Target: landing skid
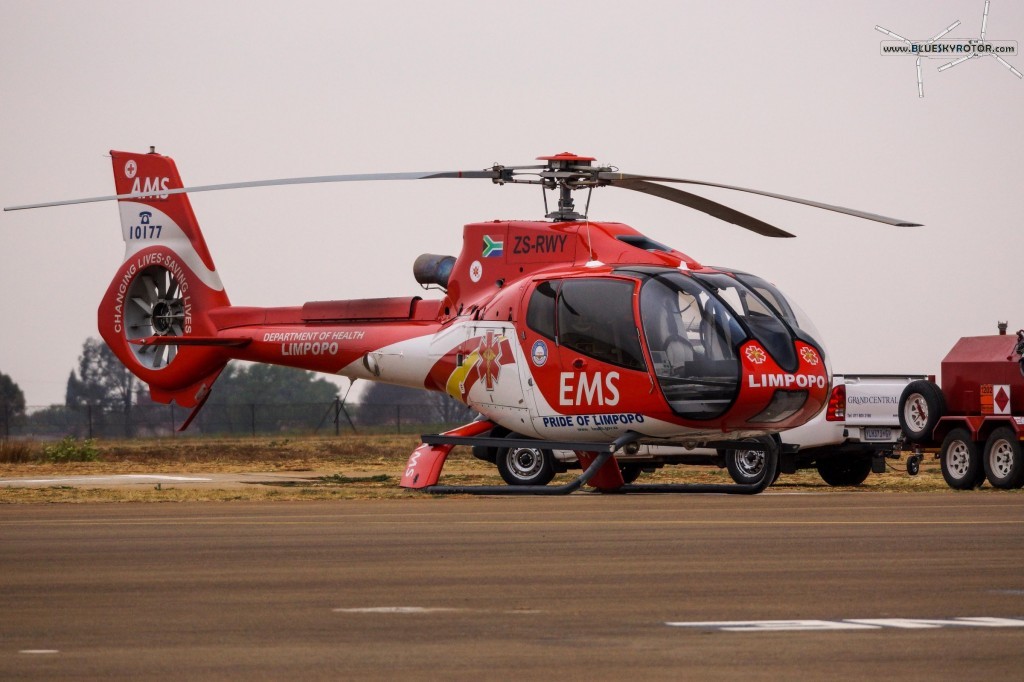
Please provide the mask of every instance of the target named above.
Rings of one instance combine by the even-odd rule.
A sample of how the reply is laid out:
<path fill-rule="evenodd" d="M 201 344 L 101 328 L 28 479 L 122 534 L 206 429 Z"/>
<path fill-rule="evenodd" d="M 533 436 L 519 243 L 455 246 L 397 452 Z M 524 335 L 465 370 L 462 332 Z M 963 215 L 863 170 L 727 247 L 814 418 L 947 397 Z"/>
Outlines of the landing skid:
<path fill-rule="evenodd" d="M 602 468 L 610 464 L 617 468 L 613 454 L 624 447 L 641 439 L 641 435 L 634 432 L 628 432 L 611 443 L 597 446 L 593 443 L 582 443 L 462 436 L 443 434 L 423 435 L 423 444 L 430 446 L 481 445 L 489 446 L 502 445 L 506 447 L 524 444 L 529 447 L 573 450 L 580 454 L 593 456 L 592 460 L 578 477 L 562 486 L 491 486 L 487 485 L 463 486 L 429 485 L 418 489 L 432 494 L 505 495 L 511 496 L 522 495 L 556 496 L 572 494 L 594 478 Z M 766 449 L 764 477 L 756 484 L 627 484 L 606 488 L 598 487 L 596 492 L 610 494 L 638 493 L 642 494 L 687 493 L 714 494 L 756 494 L 762 492 L 774 481 L 779 463 L 779 451 L 778 446 Z"/>
<path fill-rule="evenodd" d="M 561 486 L 541 486 L 537 485 L 521 486 L 449 486 L 435 485 L 422 488 L 424 492 L 435 494 L 505 495 L 567 495 L 577 490 L 587 483 L 605 464 L 613 459 L 613 454 L 610 450 L 599 454 L 579 477 Z"/>

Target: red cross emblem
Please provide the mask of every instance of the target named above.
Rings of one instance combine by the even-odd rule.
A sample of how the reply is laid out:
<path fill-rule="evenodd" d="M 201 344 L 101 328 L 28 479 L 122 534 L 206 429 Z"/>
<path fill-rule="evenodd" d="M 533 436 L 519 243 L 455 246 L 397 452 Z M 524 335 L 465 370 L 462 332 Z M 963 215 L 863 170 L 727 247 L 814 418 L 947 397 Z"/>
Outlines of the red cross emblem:
<path fill-rule="evenodd" d="M 487 391 L 493 391 L 498 379 L 500 369 L 502 354 L 501 342 L 504 337 L 495 337 L 494 331 L 488 331 L 485 338 L 481 338 L 478 350 L 481 360 L 478 370 L 480 377 L 484 382 Z"/>

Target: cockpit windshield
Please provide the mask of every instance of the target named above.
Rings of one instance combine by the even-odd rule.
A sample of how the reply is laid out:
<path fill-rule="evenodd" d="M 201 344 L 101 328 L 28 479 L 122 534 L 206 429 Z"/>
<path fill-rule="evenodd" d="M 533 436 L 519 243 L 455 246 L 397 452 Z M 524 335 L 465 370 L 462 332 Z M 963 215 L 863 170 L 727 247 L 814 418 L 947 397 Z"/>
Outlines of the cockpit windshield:
<path fill-rule="evenodd" d="M 794 371 L 798 364 L 791 331 L 779 316 L 777 310 L 736 278 L 723 274 L 694 275 L 694 278 L 702 282 L 727 304 L 731 309 L 744 323 L 754 337 L 764 345 L 766 349 L 780 367 L 788 371 Z"/>
<path fill-rule="evenodd" d="M 641 288 L 640 303 L 641 315 L 655 374 L 666 398 L 673 410 L 682 416 L 694 419 L 710 419 L 722 415 L 729 407 L 739 391 L 740 365 L 736 349 L 748 337 L 731 309 L 692 278 L 677 272 L 671 272 L 650 277 Z"/>
<path fill-rule="evenodd" d="M 823 345 L 821 335 L 804 311 L 791 299 L 787 297 L 776 287 L 760 277 L 744 273 L 735 273 L 736 277 L 764 299 L 785 322 L 790 325 L 796 335 L 803 340 L 815 346 L 824 353 L 825 349 Z"/>
<path fill-rule="evenodd" d="M 686 273 L 676 270 L 637 269 L 630 272 L 641 281 L 639 307 L 644 337 L 649 351 L 650 367 L 674 413 L 689 419 L 702 420 L 718 418 L 730 408 L 740 391 L 741 367 L 739 349 L 749 339 L 756 339 L 784 372 L 795 372 L 799 365 L 793 338 L 798 337 L 818 347 L 807 321 L 776 289 L 762 279 L 746 275 Z M 526 317 L 527 324 L 534 332 L 553 341 L 557 346 L 622 368 L 643 371 L 648 367 L 637 333 L 633 308 L 635 279 L 569 278 L 540 282 L 531 294 Z"/>
<path fill-rule="evenodd" d="M 729 408 L 738 393 L 741 367 L 737 349 L 750 337 L 761 343 L 781 369 L 791 372 L 799 367 L 793 336 L 805 337 L 813 343 L 813 338 L 802 327 L 797 314 L 779 291 L 759 278 L 742 279 L 725 274 L 695 274 L 688 276 L 679 272 L 668 272 L 652 276 L 643 285 L 640 298 L 641 316 L 655 374 L 667 399 L 674 411 L 687 418 L 710 419 L 721 415 Z"/>

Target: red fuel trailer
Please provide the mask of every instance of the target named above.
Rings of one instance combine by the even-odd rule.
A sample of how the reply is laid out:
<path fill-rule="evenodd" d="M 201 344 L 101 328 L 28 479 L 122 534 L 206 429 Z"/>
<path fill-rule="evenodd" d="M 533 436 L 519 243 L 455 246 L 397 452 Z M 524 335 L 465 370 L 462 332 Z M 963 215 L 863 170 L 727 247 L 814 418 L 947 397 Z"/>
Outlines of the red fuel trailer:
<path fill-rule="evenodd" d="M 1017 332 L 1016 338 L 1005 334 L 1005 325 L 1000 324 L 1000 335 L 960 338 L 941 363 L 941 386 L 926 380 L 911 382 L 902 393 L 899 404 L 899 419 L 905 435 L 919 449 L 937 447 L 943 475 L 948 485 L 956 489 L 978 488 L 986 479 L 995 487 L 1007 489 L 1024 487 L 1024 458 L 1021 440 L 1024 436 L 1024 330 Z"/>

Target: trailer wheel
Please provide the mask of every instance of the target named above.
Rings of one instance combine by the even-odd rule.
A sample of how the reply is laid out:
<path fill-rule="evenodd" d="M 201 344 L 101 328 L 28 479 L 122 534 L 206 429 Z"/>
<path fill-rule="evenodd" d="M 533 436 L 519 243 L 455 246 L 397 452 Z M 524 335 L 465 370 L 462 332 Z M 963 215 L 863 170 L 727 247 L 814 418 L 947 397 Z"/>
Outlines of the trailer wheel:
<path fill-rule="evenodd" d="M 899 423 L 903 431 L 909 440 L 916 443 L 923 442 L 929 439 L 939 419 L 945 411 L 945 401 L 940 388 L 933 382 L 925 380 L 916 380 L 906 386 L 902 393 L 899 401 L 898 414 Z"/>
<path fill-rule="evenodd" d="M 870 473 L 872 461 L 870 454 L 865 456 L 835 457 L 822 460 L 817 463 L 817 469 L 823 480 L 831 486 L 857 486 L 864 482 Z"/>
<path fill-rule="evenodd" d="M 499 450 L 497 455 L 496 462 L 499 473 L 504 481 L 511 486 L 521 486 L 530 485 L 543 486 L 548 484 L 555 475 L 554 455 L 550 450 L 528 447 L 513 447 Z M 521 437 L 516 434 L 509 434 L 509 437 Z"/>
<path fill-rule="evenodd" d="M 1000 427 L 992 432 L 986 443 L 983 460 L 985 475 L 990 484 L 995 487 L 1005 489 L 1020 488 L 1024 482 L 1024 458 L 1020 442 L 1016 433 L 1008 427 Z"/>
<path fill-rule="evenodd" d="M 967 490 L 979 487 L 985 481 L 985 474 L 977 443 L 971 439 L 969 432 L 963 428 L 956 428 L 949 432 L 942 444 L 940 452 L 941 468 L 944 479 L 949 487 L 960 490 Z"/>

